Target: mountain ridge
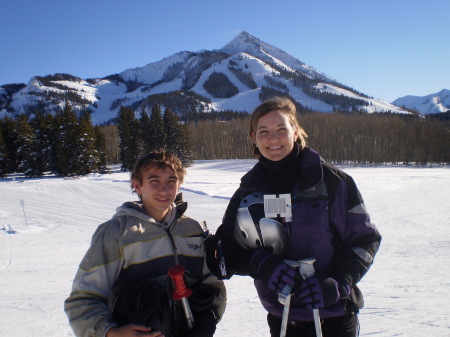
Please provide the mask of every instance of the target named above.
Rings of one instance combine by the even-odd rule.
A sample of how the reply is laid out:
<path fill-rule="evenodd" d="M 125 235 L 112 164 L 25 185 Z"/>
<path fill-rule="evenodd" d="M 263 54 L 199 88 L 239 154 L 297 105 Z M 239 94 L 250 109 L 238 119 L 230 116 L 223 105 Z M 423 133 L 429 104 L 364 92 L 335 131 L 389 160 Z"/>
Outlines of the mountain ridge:
<path fill-rule="evenodd" d="M 406 114 L 412 113 L 397 106 L 370 97 L 344 85 L 302 62 L 280 49 L 264 42 L 244 31 L 239 34 L 221 49 L 213 50 L 203 50 L 196 52 L 182 51 L 141 67 L 132 68 L 98 79 L 83 79 L 67 74 L 58 74 L 31 78 L 28 84 L 12 86 L 5 85 L 0 87 L 0 116 L 24 113 L 32 114 L 36 109 L 54 112 L 61 108 L 68 100 L 76 110 L 91 110 L 92 121 L 96 124 L 105 123 L 115 118 L 121 105 L 131 106 L 136 112 L 156 104 L 169 107 L 181 115 L 191 112 L 203 112 L 227 110 L 251 112 L 262 100 L 274 95 L 287 95 L 295 101 L 302 110 L 330 113 L 336 111 L 388 112 Z"/>
<path fill-rule="evenodd" d="M 393 101 L 392 104 L 402 107 L 415 110 L 419 112 L 424 115 L 440 113 L 444 113 L 450 111 L 450 90 L 446 89 L 442 89 L 442 90 L 436 93 L 431 94 L 423 96 L 419 96 L 409 95 L 401 97 Z"/>

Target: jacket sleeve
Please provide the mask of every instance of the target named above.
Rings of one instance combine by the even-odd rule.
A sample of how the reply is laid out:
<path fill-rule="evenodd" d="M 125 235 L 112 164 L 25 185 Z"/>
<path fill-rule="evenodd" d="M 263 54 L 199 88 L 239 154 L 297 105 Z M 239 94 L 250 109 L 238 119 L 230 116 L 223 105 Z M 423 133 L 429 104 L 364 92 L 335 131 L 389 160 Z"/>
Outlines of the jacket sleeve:
<path fill-rule="evenodd" d="M 88 250 L 80 264 L 78 270 L 74 279 L 71 293 L 64 303 L 64 309 L 69 319 L 69 322 L 74 332 L 77 337 L 89 337 L 93 336 L 98 337 L 104 337 L 107 331 L 112 327 L 118 325 L 113 321 L 111 312 L 108 306 L 108 300 L 112 286 L 120 271 L 122 262 L 118 240 L 118 226 L 114 219 L 98 227 L 92 238 L 91 244 Z M 116 227 L 111 225 L 116 223 Z"/>
<path fill-rule="evenodd" d="M 330 220 L 334 233 L 334 239 L 335 253 L 333 267 L 329 276 L 337 280 L 340 286 L 341 298 L 349 297 L 349 292 L 363 277 L 367 272 L 373 263 L 376 254 L 379 248 L 381 240 L 381 236 L 376 227 L 371 221 L 363 200 L 361 195 L 353 179 L 348 175 L 341 171 L 336 169 L 331 175 L 332 182 L 328 179 L 328 186 L 332 186 L 331 190 L 333 197 L 330 207 Z"/>

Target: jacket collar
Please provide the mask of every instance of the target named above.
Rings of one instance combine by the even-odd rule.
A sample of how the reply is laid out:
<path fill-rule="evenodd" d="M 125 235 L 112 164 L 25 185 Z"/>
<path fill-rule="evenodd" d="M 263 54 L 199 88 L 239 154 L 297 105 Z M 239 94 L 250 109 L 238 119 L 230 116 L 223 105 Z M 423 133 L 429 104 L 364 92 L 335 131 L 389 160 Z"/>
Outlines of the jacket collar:
<path fill-rule="evenodd" d="M 313 186 L 323 179 L 323 173 L 322 162 L 323 160 L 317 152 L 306 146 L 304 149 L 300 151 L 295 159 L 298 164 L 298 169 L 292 179 L 295 180 L 294 186 L 301 190 L 307 189 Z M 244 189 L 255 189 L 270 190 L 270 187 L 266 180 L 261 163 L 258 161 L 253 168 L 242 177 L 240 187 Z"/>

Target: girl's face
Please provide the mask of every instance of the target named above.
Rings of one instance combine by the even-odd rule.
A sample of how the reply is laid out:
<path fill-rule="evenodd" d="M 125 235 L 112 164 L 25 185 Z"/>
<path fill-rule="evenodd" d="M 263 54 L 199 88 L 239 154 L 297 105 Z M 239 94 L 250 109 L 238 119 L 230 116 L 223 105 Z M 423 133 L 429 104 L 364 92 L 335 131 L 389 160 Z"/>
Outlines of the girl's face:
<path fill-rule="evenodd" d="M 273 161 L 278 161 L 286 157 L 291 152 L 298 137 L 298 131 L 297 127 L 290 124 L 288 116 L 282 112 L 277 110 L 274 110 L 259 118 L 257 124 L 255 132 L 252 132 L 252 139 L 262 155 L 266 158 Z"/>

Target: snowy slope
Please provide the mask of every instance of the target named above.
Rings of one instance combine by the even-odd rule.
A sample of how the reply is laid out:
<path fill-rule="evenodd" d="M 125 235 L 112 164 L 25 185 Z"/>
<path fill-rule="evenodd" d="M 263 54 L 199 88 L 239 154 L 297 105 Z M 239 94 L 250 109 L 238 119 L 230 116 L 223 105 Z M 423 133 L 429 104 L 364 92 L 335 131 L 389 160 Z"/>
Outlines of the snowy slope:
<path fill-rule="evenodd" d="M 424 115 L 434 113 L 438 113 L 445 112 L 450 110 L 450 90 L 444 89 L 437 93 L 424 96 L 412 96 L 410 95 L 398 98 L 391 103 L 400 107 L 404 107 L 415 110 L 419 112 Z"/>
<path fill-rule="evenodd" d="M 368 102 L 369 106 L 365 107 L 366 111 L 369 113 L 384 112 L 389 111 L 394 113 L 398 113 L 400 114 L 405 113 L 405 110 L 393 104 L 388 103 L 377 99 L 369 98 L 371 99 L 362 98 L 356 94 L 348 90 L 339 87 L 332 84 L 324 83 L 320 83 L 315 87 L 323 92 L 327 92 L 336 95 L 343 95 L 348 97 L 352 97 L 356 99 L 362 99 Z"/>
<path fill-rule="evenodd" d="M 164 74 L 168 67 L 175 63 L 184 62 L 189 58 L 192 53 L 186 52 L 180 52 L 166 58 L 160 61 L 146 65 L 147 66 L 126 70 L 120 73 L 121 77 L 125 80 L 136 80 L 143 83 L 150 84 L 158 81 L 162 79 Z"/>
<path fill-rule="evenodd" d="M 68 296 L 77 266 L 88 247 L 91 237 L 98 225 L 109 219 L 122 202 L 135 199 L 130 190 L 128 173 L 117 173 L 103 175 L 95 174 L 77 179 L 49 178 L 14 180 L 10 177 L 0 180 L 0 283 L 0 337 L 23 337 L 33 335 L 50 337 L 73 336 L 63 309 L 63 301 Z M 365 307 L 360 313 L 361 336 L 446 337 L 450 335 L 450 282 L 450 207 L 449 198 L 450 168 L 351 168 L 343 168 L 354 178 L 365 200 L 369 212 L 384 238 L 372 268 L 359 284 L 365 296 Z M 254 160 L 222 160 L 218 161 L 198 161 L 188 169 L 185 183 L 182 188 L 184 199 L 189 202 L 188 215 L 200 220 L 205 220 L 213 233 L 220 223 L 229 199 L 239 183 L 240 177 L 254 164 Z M 249 277 L 235 276 L 226 283 L 228 294 L 228 307 L 215 335 L 216 337 L 243 336 L 269 337 L 264 311 Z"/>

